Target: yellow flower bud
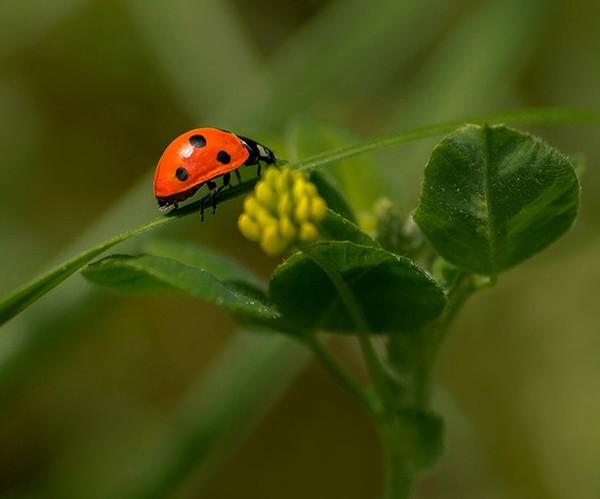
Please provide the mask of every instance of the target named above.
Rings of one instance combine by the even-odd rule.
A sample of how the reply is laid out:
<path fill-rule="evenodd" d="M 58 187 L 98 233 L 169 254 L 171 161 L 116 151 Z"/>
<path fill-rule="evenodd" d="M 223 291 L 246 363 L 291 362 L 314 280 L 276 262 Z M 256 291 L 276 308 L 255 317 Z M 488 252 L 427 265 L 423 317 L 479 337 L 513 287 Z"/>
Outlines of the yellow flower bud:
<path fill-rule="evenodd" d="M 269 184 L 264 180 L 259 181 L 255 187 L 255 197 L 258 202 L 263 206 L 269 208 L 275 204 L 276 195 L 272 190 Z"/>
<path fill-rule="evenodd" d="M 270 225 L 263 230 L 260 241 L 260 245 L 263 250 L 270 256 L 275 256 L 280 254 L 286 249 L 287 243 L 279 234 L 276 226 Z"/>
<path fill-rule="evenodd" d="M 296 198 L 296 202 L 297 202 L 295 210 L 295 216 L 298 221 L 301 222 L 308 220 L 310 216 L 310 199 L 307 197 L 303 197 L 299 198 Z"/>
<path fill-rule="evenodd" d="M 260 230 L 258 225 L 247 213 L 242 213 L 238 220 L 238 226 L 242 234 L 248 239 L 254 242 L 258 242 L 260 239 Z"/>
<path fill-rule="evenodd" d="M 260 211 L 261 207 L 256 198 L 252 195 L 249 196 L 244 199 L 244 204 L 243 206 L 244 212 L 252 216 L 253 216 Z"/>
<path fill-rule="evenodd" d="M 318 237 L 318 233 L 317 229 L 315 225 L 309 222 L 303 222 L 300 227 L 299 237 L 302 242 L 311 242 L 316 241 Z"/>
<path fill-rule="evenodd" d="M 268 255 L 275 256 L 281 254 L 295 244 L 317 241 L 319 235 L 317 226 L 327 214 L 327 205 L 318 193 L 316 186 L 308 181 L 300 171 L 293 172 L 288 168 L 268 168 L 256 186 L 253 195 L 248 196 L 244 202 L 244 213 L 238 218 L 238 225 L 243 235 L 253 241 L 258 241 L 261 247 Z"/>
<path fill-rule="evenodd" d="M 292 193 L 295 200 L 299 201 L 306 197 L 306 182 L 303 177 L 294 181 L 292 189 Z"/>
<path fill-rule="evenodd" d="M 278 193 L 288 192 L 291 184 L 292 184 L 292 176 L 291 172 L 288 168 L 284 168 L 286 169 L 281 170 L 280 174 L 273 183 Z"/>
<path fill-rule="evenodd" d="M 276 226 L 277 224 L 277 219 L 273 216 L 264 208 L 260 208 L 260 209 L 256 215 L 256 220 L 259 226 L 264 227 L 273 225 Z"/>
<path fill-rule="evenodd" d="M 319 222 L 323 220 L 327 213 L 327 205 L 324 200 L 319 195 L 311 200 L 311 205 L 310 209 L 311 213 L 311 217 L 315 222 Z"/>
<path fill-rule="evenodd" d="M 296 228 L 289 217 L 284 217 L 279 219 L 279 230 L 281 234 L 285 239 L 289 240 L 293 240 L 296 235 Z"/>
<path fill-rule="evenodd" d="M 279 215 L 282 216 L 287 216 L 291 215 L 293 207 L 292 200 L 288 192 L 284 192 L 279 195 L 277 210 Z"/>
<path fill-rule="evenodd" d="M 311 182 L 307 182 L 305 185 L 306 195 L 310 197 L 313 197 L 318 196 L 318 192 L 316 186 Z"/>
<path fill-rule="evenodd" d="M 292 181 L 295 183 L 306 183 L 306 179 L 302 173 L 297 171 L 292 173 Z"/>
<path fill-rule="evenodd" d="M 263 178 L 264 182 L 269 185 L 273 185 L 276 181 L 279 175 L 276 169 L 268 168 L 267 169 L 264 173 Z"/>

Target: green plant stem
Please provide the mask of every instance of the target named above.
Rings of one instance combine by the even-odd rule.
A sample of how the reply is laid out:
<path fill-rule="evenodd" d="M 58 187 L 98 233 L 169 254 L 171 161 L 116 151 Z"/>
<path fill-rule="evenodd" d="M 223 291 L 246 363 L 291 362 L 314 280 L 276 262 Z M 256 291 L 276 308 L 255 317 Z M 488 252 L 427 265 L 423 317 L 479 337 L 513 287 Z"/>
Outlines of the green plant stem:
<path fill-rule="evenodd" d="M 399 350 L 408 361 L 395 365 L 400 377 L 406 380 L 406 396 L 398 400 L 389 400 L 392 409 L 387 412 L 392 416 L 378 422 L 386 465 L 386 499 L 403 499 L 409 497 L 412 482 L 419 471 L 423 468 L 423 464 L 419 462 L 418 451 L 404 446 L 405 438 L 403 437 L 402 418 L 396 419 L 394 414 L 430 414 L 431 396 L 431 376 L 435 359 L 448 330 L 467 299 L 477 289 L 473 282 L 473 275 L 462 271 L 448 291 L 448 300 L 443 313 L 438 319 L 426 325 L 419 331 L 400 337 L 396 336 L 390 339 L 393 344 L 391 348 Z M 433 449 L 422 448 L 422 452 L 433 452 Z M 432 442 L 422 442 L 423 446 L 431 446 Z"/>
<path fill-rule="evenodd" d="M 348 385 L 348 379 L 346 375 L 327 354 L 326 359 L 326 364 L 337 378 L 354 393 L 370 412 L 379 431 L 385 455 L 386 465 L 386 499 L 405 499 L 409 496 L 415 474 L 410 462 L 396 445 L 398 441 L 394 434 L 396 430 L 393 403 L 394 395 L 393 390 L 397 385 L 392 383 L 371 341 L 370 329 L 364 316 L 350 289 L 346 284 L 337 270 L 331 266 L 327 260 L 311 247 L 306 247 L 302 250 L 327 274 L 352 318 L 358 331 L 358 338 L 376 390 L 379 396 L 379 407 L 374 407 L 371 403 L 355 393 L 355 385 L 353 381 Z"/>
<path fill-rule="evenodd" d="M 414 396 L 416 407 L 423 408 L 429 404 L 432 369 L 442 344 L 447 335 L 448 331 L 468 298 L 476 291 L 473 281 L 473 275 L 467 272 L 461 272 L 457 277 L 456 281 L 448 293 L 448 299 L 443 313 L 437 320 L 426 326 L 422 332 L 423 343 L 420 351 L 422 356 L 417 366 L 415 374 L 415 392 Z"/>
<path fill-rule="evenodd" d="M 411 377 L 412 381 L 410 403 L 410 408 L 417 410 L 428 410 L 430 405 L 431 377 L 432 369 L 440 349 L 449 329 L 468 298 L 472 295 L 476 289 L 473 285 L 471 273 L 462 272 L 457 278 L 455 283 L 448 292 L 448 300 L 442 314 L 438 319 L 427 325 L 419 332 L 410 336 L 410 351 L 414 357 L 415 361 L 412 365 Z"/>
<path fill-rule="evenodd" d="M 349 146 L 314 155 L 291 166 L 295 169 L 304 170 L 310 170 L 329 163 L 373 151 L 449 133 L 455 129 L 468 123 L 476 124 L 497 123 L 530 124 L 565 123 L 569 122 L 596 125 L 600 125 L 600 111 L 569 108 L 528 108 L 520 110 L 479 115 L 460 119 L 383 135 Z"/>
<path fill-rule="evenodd" d="M 26 308 L 50 290 L 55 287 L 94 258 L 119 243 L 168 221 L 168 217 L 158 217 L 137 227 L 126 231 L 108 240 L 81 253 L 57 266 L 46 273 L 28 282 L 24 285 L 0 299 L 0 324 L 4 323 Z"/>
<path fill-rule="evenodd" d="M 430 333 L 430 342 L 429 347 L 426 351 L 427 355 L 425 369 L 431 370 L 433 364 L 450 327 L 453 323 L 466 301 L 477 289 L 473 283 L 473 275 L 467 272 L 461 272 L 457 277 L 456 282 L 449 291 L 447 303 L 443 313 L 436 321 L 426 327 L 425 333 Z"/>
<path fill-rule="evenodd" d="M 354 323 L 358 332 L 358 337 L 361 348 L 375 387 L 380 396 L 381 402 L 388 398 L 388 389 L 387 374 L 377 353 L 370 337 L 370 329 L 359 305 L 355 299 L 350 289 L 346 284 L 338 271 L 329 264 L 329 262 L 310 246 L 305 246 L 301 248 L 305 254 L 319 266 L 324 271 L 331 281 Z"/>
<path fill-rule="evenodd" d="M 385 463 L 385 474 L 386 478 L 384 494 L 385 499 L 409 499 L 416 473 L 414 471 L 404 455 L 398 451 L 395 444 L 397 440 L 383 431 L 380 440 L 382 441 Z"/>
<path fill-rule="evenodd" d="M 370 397 L 365 392 L 343 367 L 333 356 L 329 350 L 325 347 L 319 339 L 316 334 L 308 335 L 305 341 L 308 346 L 339 383 L 358 399 L 365 408 L 371 413 L 377 412 L 374 400 Z"/>

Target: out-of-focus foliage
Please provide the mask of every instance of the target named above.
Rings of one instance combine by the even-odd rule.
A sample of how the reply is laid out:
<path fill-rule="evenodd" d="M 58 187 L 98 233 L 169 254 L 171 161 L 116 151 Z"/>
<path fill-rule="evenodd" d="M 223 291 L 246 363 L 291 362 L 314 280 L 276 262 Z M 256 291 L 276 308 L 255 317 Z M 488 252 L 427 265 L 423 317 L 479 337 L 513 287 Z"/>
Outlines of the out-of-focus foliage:
<path fill-rule="evenodd" d="M 299 120 L 330 121 L 360 137 L 474 114 L 537 105 L 599 107 L 600 65 L 600 13 L 594 0 L 421 1 L 363 0 L 294 1 L 154 0 L 3 0 L 0 4 L 0 196 L 0 293 L 8 292 L 50 265 L 156 215 L 149 177 L 164 147 L 179 133 L 194 126 L 220 126 L 260 140 L 277 152 L 289 150 L 284 138 Z M 175 497 L 312 497 L 375 497 L 381 486 L 380 456 L 373 430 L 358 406 L 316 365 L 294 379 L 307 357 L 290 345 L 273 344 L 263 337 L 238 338 L 228 317 L 217 308 L 177 295 L 125 299 L 100 295 L 76 275 L 0 330 L 0 497 L 105 497 L 111 487 L 132 497 L 144 492 L 142 471 L 177 467 L 171 450 L 197 417 L 221 422 L 222 435 L 197 434 L 191 445 L 219 448 L 210 463 L 186 463 L 189 478 L 182 483 L 163 483 L 163 493 Z M 590 498 L 598 496 L 600 353 L 597 283 L 600 277 L 600 146 L 596 129 L 552 125 L 532 130 L 566 153 L 585 153 L 587 168 L 582 177 L 582 210 L 574 230 L 551 249 L 501 277 L 498 287 L 474 297 L 445 343 L 438 368 L 438 411 L 446 415 L 447 446 L 442 464 L 418 483 L 416 496 L 432 498 Z M 370 169 L 334 171 L 345 192 L 353 193 L 359 220 L 378 193 L 390 197 L 408 211 L 415 205 L 422 171 L 433 141 L 365 157 Z M 260 252 L 234 229 L 242 200 L 225 203 L 201 225 L 193 216 L 168 225 L 168 234 L 215 247 L 245 263 L 258 261 Z M 264 399 L 256 405 L 235 368 L 261 379 Z M 250 422 L 259 427 L 248 440 L 229 430 Z M 238 405 L 221 404 L 220 393 L 236 389 Z M 340 341 L 339 354 L 354 360 L 353 344 Z M 237 450 L 232 460 L 219 459 L 231 448 Z"/>

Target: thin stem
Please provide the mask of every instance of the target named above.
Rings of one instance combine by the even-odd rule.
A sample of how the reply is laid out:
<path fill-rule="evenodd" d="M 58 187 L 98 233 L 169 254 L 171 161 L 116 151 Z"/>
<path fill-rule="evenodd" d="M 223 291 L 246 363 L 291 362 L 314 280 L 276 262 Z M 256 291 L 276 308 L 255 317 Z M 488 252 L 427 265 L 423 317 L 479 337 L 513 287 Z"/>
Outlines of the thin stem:
<path fill-rule="evenodd" d="M 0 298 L 0 324 L 4 323 L 22 311 L 93 259 L 117 244 L 162 224 L 168 221 L 169 217 L 161 216 L 124 232 L 102 243 L 87 250 L 64 262 L 38 277 L 33 279 L 10 293 Z"/>
<path fill-rule="evenodd" d="M 384 447 L 386 471 L 385 499 L 409 499 L 412 488 L 412 485 L 415 477 L 415 473 L 404 455 L 396 451 L 394 446 L 395 440 L 384 434 L 381 439 Z"/>
<path fill-rule="evenodd" d="M 309 335 L 306 339 L 306 343 L 322 363 L 339 382 L 351 393 L 356 397 L 369 412 L 374 413 L 377 411 L 374 400 L 370 397 L 365 392 L 334 357 L 331 353 L 322 343 L 315 334 Z"/>
<path fill-rule="evenodd" d="M 411 351 L 419 357 L 413 366 L 414 381 L 413 385 L 412 404 L 419 409 L 426 409 L 429 403 L 431 384 L 431 372 L 438 353 L 450 327 L 466 301 L 476 289 L 473 285 L 471 273 L 463 272 L 457 278 L 456 282 L 448 292 L 448 299 L 443 313 L 438 319 L 424 327 L 419 333 L 411 335 L 415 342 Z"/>
<path fill-rule="evenodd" d="M 314 155 L 299 162 L 293 168 L 307 171 L 322 165 L 368 152 L 449 133 L 458 127 L 468 123 L 479 124 L 502 122 L 515 124 L 576 123 L 596 125 L 600 125 L 600 111 L 569 108 L 528 108 L 514 111 L 478 115 L 436 124 L 383 135 L 349 146 Z"/>
<path fill-rule="evenodd" d="M 314 261 L 327 275 L 331 281 L 350 316 L 358 332 L 358 338 L 370 373 L 374 384 L 383 402 L 388 397 L 387 384 L 387 374 L 375 349 L 370 337 L 370 328 L 360 306 L 356 300 L 352 292 L 343 279 L 337 269 L 333 268 L 326 259 L 321 256 L 318 252 L 307 246 L 302 248 L 306 255 Z"/>
<path fill-rule="evenodd" d="M 427 364 L 429 369 L 434 362 L 440 347 L 456 317 L 466 301 L 476 290 L 473 284 L 473 278 L 472 274 L 465 272 L 461 272 L 454 285 L 448 293 L 448 300 L 442 316 L 429 326 L 433 329 L 434 336 L 432 344 L 428 351 L 428 355 Z"/>

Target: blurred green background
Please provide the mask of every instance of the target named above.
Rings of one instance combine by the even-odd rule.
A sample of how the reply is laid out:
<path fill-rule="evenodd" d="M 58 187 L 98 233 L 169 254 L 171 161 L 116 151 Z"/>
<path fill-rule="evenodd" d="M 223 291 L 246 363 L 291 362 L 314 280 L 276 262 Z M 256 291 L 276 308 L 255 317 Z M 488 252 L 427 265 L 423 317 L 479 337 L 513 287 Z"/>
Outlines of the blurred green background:
<path fill-rule="evenodd" d="M 157 215 L 151 184 L 152 171 L 165 146 L 179 133 L 197 126 L 220 126 L 254 138 L 277 150 L 286 150 L 286 132 L 297 119 L 331 122 L 364 137 L 476 114 L 533 106 L 600 107 L 600 6 L 596 0 L 455 0 L 245 0 L 0 0 L 0 273 L 2 295 L 62 259 Z M 197 498 L 377 498 L 382 488 L 381 454 L 374 430 L 360 406 L 299 348 L 260 337 L 240 335 L 225 312 L 182 296 L 123 297 L 103 294 L 75 276 L 0 330 L 0 498 L 152 497 L 145 485 L 158 497 Z M 600 186 L 598 129 L 561 124 L 530 129 L 568 154 L 585 154 L 582 212 L 575 229 L 547 251 L 501 277 L 498 286 L 471 299 L 445 344 L 438 365 L 436 407 L 446 418 L 446 453 L 442 462 L 416 485 L 415 498 L 600 498 Z M 199 465 L 154 484 L 174 455 L 187 455 L 172 442 L 187 441 L 185 430 L 229 392 L 222 386 L 263 395 L 248 400 L 244 413 L 226 424 Z M 242 200 L 224 204 L 202 224 L 191 216 L 160 233 L 212 246 L 255 267 L 264 277 L 277 261 L 268 261 L 234 228 Z M 377 162 L 368 191 L 385 194 L 409 211 L 415 204 L 420 175 L 433 141 L 389 150 Z M 241 371 L 252 351 L 273 352 L 266 377 L 248 389 Z M 352 364 L 357 360 L 351 343 L 335 342 L 338 352 Z M 117 247 L 116 251 L 138 251 L 140 240 Z"/>

